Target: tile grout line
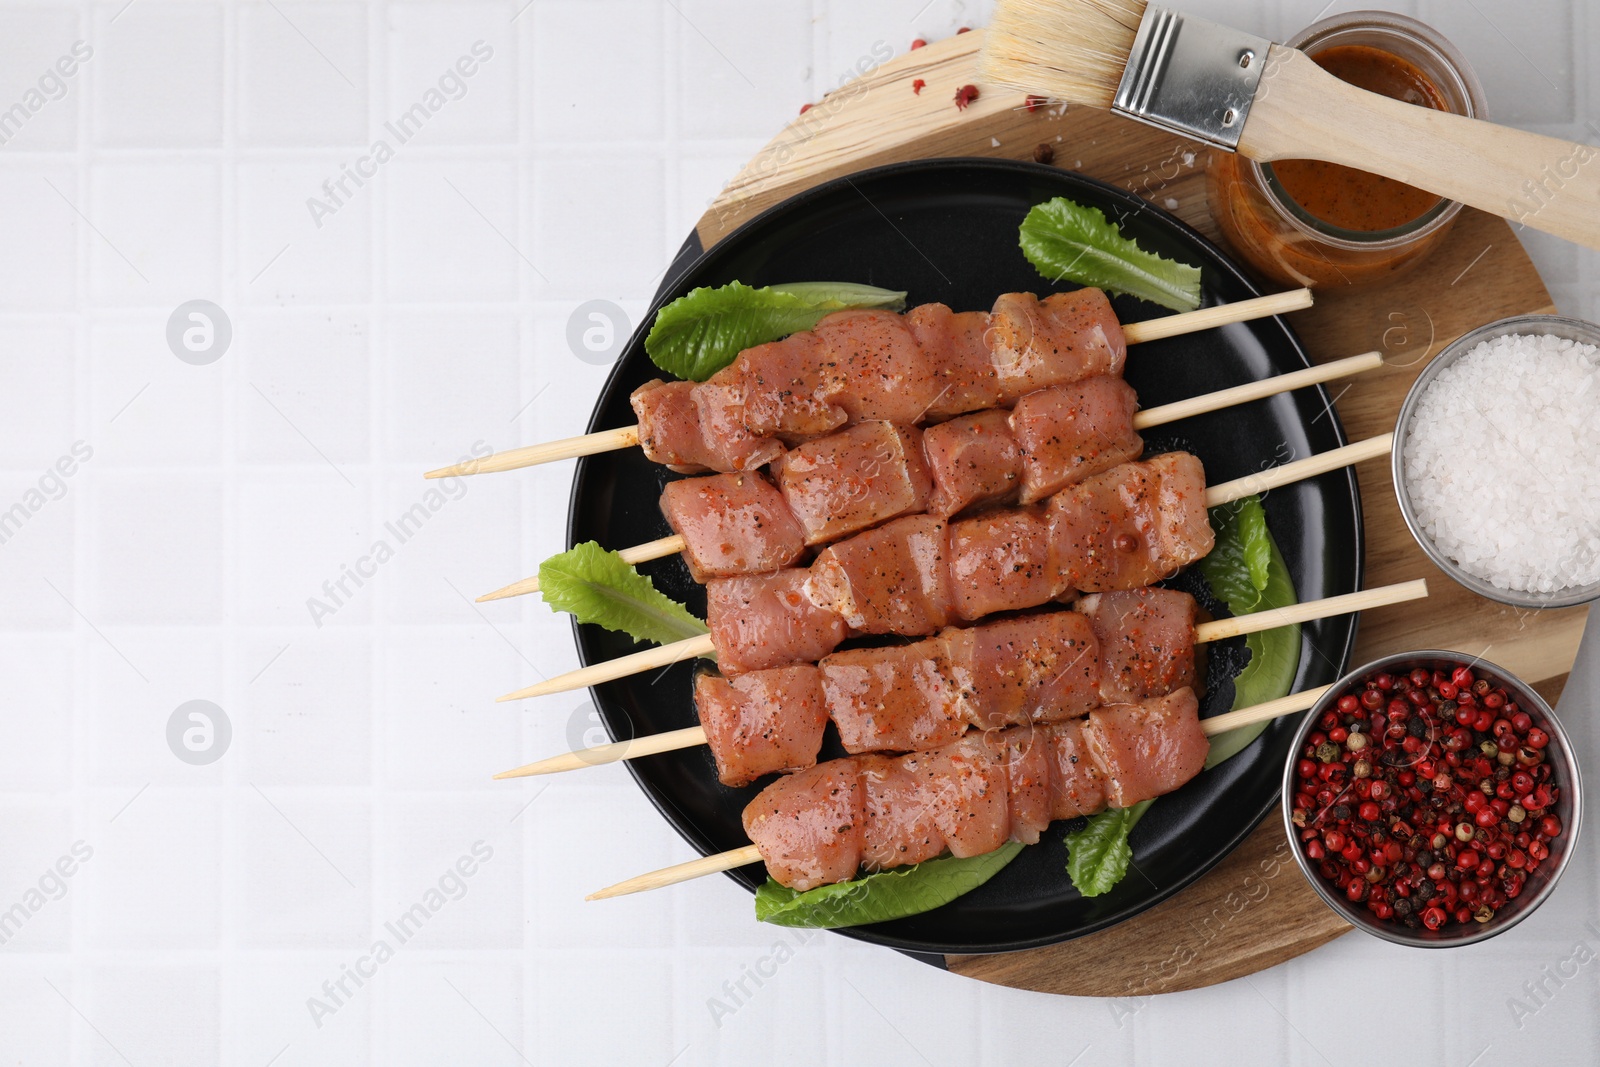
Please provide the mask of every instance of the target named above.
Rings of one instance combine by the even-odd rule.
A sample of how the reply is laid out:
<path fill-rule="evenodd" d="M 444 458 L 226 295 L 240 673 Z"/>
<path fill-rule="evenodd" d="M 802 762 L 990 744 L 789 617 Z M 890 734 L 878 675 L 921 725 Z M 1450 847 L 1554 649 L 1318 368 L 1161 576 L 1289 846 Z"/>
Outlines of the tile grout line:
<path fill-rule="evenodd" d="M 368 455 L 373 464 L 366 489 L 369 528 L 374 532 L 382 528 L 382 500 L 386 466 L 388 413 L 383 405 L 388 386 L 387 361 L 379 356 L 388 340 L 388 292 L 386 267 L 389 236 L 389 180 L 372 181 L 371 195 L 356 206 L 367 222 L 369 238 L 368 289 L 365 305 L 367 332 L 365 359 L 368 399 Z M 390 597 L 383 583 L 376 583 L 371 608 L 374 627 L 369 639 L 368 771 L 365 791 L 368 810 L 366 928 L 374 937 L 379 928 L 389 874 L 380 858 L 390 841 L 392 805 L 386 793 L 387 745 L 386 721 L 380 711 L 389 701 L 386 666 L 389 634 L 387 611 Z M 389 102 L 389 65 L 384 33 L 391 13 L 387 0 L 368 4 L 366 28 L 366 110 L 368 130 L 382 129 Z M 381 987 L 374 990 L 366 1021 L 367 1053 L 375 1063 L 385 1062 L 385 1044 L 381 1019 L 388 1002 Z"/>
<path fill-rule="evenodd" d="M 217 950 L 219 1047 L 238 1014 L 232 977 L 238 975 L 237 919 L 241 911 L 240 869 L 245 849 L 240 831 L 239 764 L 249 750 L 247 709 L 241 703 L 246 688 L 238 685 L 240 662 L 237 634 L 223 637 L 223 693 L 217 695 L 236 725 L 231 746 L 234 755 L 223 769 L 221 844 L 218 877 L 218 941 Z M 244 291 L 237 283 L 239 257 L 237 132 L 240 109 L 238 87 L 239 23 L 238 8 L 230 6 L 222 10 L 223 58 L 220 72 L 222 97 L 221 161 L 219 167 L 219 272 L 215 300 L 226 309 L 237 308 Z M 224 358 L 227 362 L 223 394 L 225 408 L 230 414 L 223 425 L 222 478 L 223 535 L 221 551 L 224 620 L 235 615 L 239 603 L 242 541 L 242 512 L 238 474 L 240 443 L 239 431 L 241 363 L 250 354 L 250 341 L 237 330 Z M 196 292 L 185 299 L 210 296 Z M 237 320 L 237 310 L 228 313 Z"/>
<path fill-rule="evenodd" d="M 536 914 L 537 859 L 535 823 L 518 818 L 515 836 L 520 850 L 523 911 L 523 964 L 519 986 L 520 1001 L 517 1016 L 524 1045 L 538 1032 L 539 979 L 537 926 L 529 912 Z M 539 278 L 519 268 L 518 275 L 525 301 L 519 319 L 518 369 L 522 395 L 528 395 L 539 377 L 538 298 L 542 291 Z M 535 6 L 512 22 L 510 46 L 518 61 L 519 83 L 535 84 L 536 42 L 543 12 Z M 538 565 L 531 560 L 535 550 L 528 533 L 534 526 L 544 477 L 529 478 L 516 497 L 519 531 L 517 559 L 522 573 L 532 573 Z M 532 95 L 518 92 L 517 147 L 513 162 L 521 188 L 538 189 L 533 111 L 520 103 Z M 537 241 L 540 204 L 536 191 L 526 202 L 518 196 L 519 239 L 537 261 L 545 258 Z M 510 421 L 514 444 L 522 438 L 531 423 L 531 440 L 541 439 L 542 418 L 536 404 Z M 534 717 L 518 713 L 516 737 L 525 757 L 533 750 Z M 521 605 L 509 630 L 520 640 L 527 640 L 531 605 Z M 532 0 L 511 0 L 516 5 Z"/>
<path fill-rule="evenodd" d="M 87 637 L 73 620 L 72 661 L 74 668 L 71 691 L 73 751 L 70 765 L 74 839 L 89 840 L 89 768 L 86 754 L 90 751 L 91 727 L 89 709 L 97 687 L 89 668 Z M 76 365 L 81 371 L 82 379 L 74 383 L 74 405 L 80 440 L 91 441 L 93 435 L 93 334 L 86 320 L 85 305 L 90 274 L 83 228 L 73 225 L 75 290 L 70 301 Z M 73 502 L 73 568 L 75 585 L 83 580 L 91 554 L 91 525 L 83 520 L 86 511 L 93 515 L 97 471 L 84 471 L 83 496 Z M 84 78 L 81 95 L 75 100 L 73 183 L 86 182 L 90 115 L 89 104 L 94 98 L 97 70 L 91 65 L 80 72 Z M 66 970 L 73 996 L 87 987 L 89 971 L 83 953 L 89 946 L 86 909 L 82 893 L 69 902 L 71 960 Z M 80 0 L 76 29 L 84 41 L 95 38 L 93 0 Z M 90 1054 L 76 1024 L 69 1026 L 67 1052 L 73 1064 Z"/>

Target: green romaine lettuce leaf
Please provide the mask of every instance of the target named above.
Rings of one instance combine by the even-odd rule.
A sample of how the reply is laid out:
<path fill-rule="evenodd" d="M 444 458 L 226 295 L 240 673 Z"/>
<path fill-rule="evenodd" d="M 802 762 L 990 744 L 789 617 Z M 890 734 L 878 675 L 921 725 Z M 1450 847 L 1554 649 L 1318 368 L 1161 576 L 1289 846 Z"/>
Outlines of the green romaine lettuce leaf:
<path fill-rule="evenodd" d="M 651 581 L 614 553 L 591 541 L 545 560 L 539 568 L 540 591 L 545 602 L 555 609 L 575 614 L 582 621 L 625 633 L 637 640 L 665 644 L 705 634 L 708 628 L 682 605 L 657 590 Z"/>
<path fill-rule="evenodd" d="M 882 308 L 901 310 L 907 293 L 852 283 L 834 282 L 809 282 L 757 288 L 735 281 L 719 288 L 700 287 L 662 307 L 645 341 L 646 352 L 659 368 L 684 380 L 703 381 L 732 362 L 743 349 L 811 328 L 827 313 L 846 308 Z"/>
<path fill-rule="evenodd" d="M 1108 892 L 1124 877 L 1132 856 L 1128 838 L 1130 832 L 1153 801 L 1147 800 L 1126 809 L 1111 809 L 1090 817 L 1085 826 L 1066 835 L 1068 854 L 1067 871 L 1072 882 L 1083 896 L 1092 897 Z"/>
<path fill-rule="evenodd" d="M 1214 591 L 1236 616 L 1297 603 L 1296 593 L 1286 565 L 1266 525 L 1265 512 L 1257 495 L 1211 509 L 1210 515 L 1217 547 L 1197 565 Z M 1301 643 L 1301 626 L 1293 625 L 1249 635 L 1245 638 L 1251 659 L 1235 680 L 1234 709 L 1247 707 L 1288 694 L 1298 667 Z M 1206 767 L 1214 766 L 1246 747 L 1265 729 L 1266 722 L 1239 728 L 1212 739 Z"/>
<path fill-rule="evenodd" d="M 1061 196 L 1031 208 L 1020 227 L 1020 244 L 1024 255 L 1042 274 L 1053 282 L 1068 280 L 1118 293 L 1127 293 L 1177 311 L 1194 310 L 1200 303 L 1200 269 L 1141 249 L 1133 240 L 1123 237 L 1099 209 L 1081 205 Z"/>
<path fill-rule="evenodd" d="M 851 881 L 822 886 L 801 893 L 770 880 L 755 892 L 756 919 L 784 926 L 832 929 L 887 921 L 932 910 L 981 886 L 1019 854 L 1023 846 L 1015 840 L 992 852 L 967 858 L 941 857 L 915 865 L 878 872 Z"/>

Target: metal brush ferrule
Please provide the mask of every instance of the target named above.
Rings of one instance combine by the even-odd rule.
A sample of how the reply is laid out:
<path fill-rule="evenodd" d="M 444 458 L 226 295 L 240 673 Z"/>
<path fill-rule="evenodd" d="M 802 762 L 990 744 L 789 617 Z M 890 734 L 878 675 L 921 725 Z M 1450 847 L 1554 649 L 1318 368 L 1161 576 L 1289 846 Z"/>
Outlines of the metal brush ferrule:
<path fill-rule="evenodd" d="M 1266 63 L 1271 41 L 1166 8 L 1152 5 L 1146 8 L 1113 102 L 1113 110 L 1141 121 L 1228 150 L 1235 151 Z"/>

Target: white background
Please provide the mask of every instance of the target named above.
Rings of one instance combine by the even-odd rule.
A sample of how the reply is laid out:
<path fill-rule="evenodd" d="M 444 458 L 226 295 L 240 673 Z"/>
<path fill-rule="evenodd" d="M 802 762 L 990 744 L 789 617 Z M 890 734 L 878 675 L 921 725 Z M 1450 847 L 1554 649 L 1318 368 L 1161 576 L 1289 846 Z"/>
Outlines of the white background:
<path fill-rule="evenodd" d="M 576 664 L 567 624 L 533 601 L 474 607 L 469 597 L 527 573 L 561 543 L 570 465 L 471 481 L 402 544 L 384 526 L 426 498 L 419 472 L 483 445 L 499 448 L 580 432 L 606 370 L 573 356 L 567 319 L 584 300 L 614 300 L 636 322 L 673 252 L 719 186 L 783 123 L 873 51 L 983 23 L 985 7 L 951 0 L 546 0 L 482 3 L 113 0 L 0 6 L 0 110 L 19 100 L 80 39 L 94 54 L 0 151 L 0 508 L 40 501 L 0 550 L 0 906 L 9 909 L 79 840 L 92 856 L 0 951 L 0 1063 L 162 1065 L 705 1063 L 1369 1063 L 1596 1062 L 1600 963 L 1586 963 L 1541 1006 L 1521 989 L 1585 942 L 1600 952 L 1593 841 L 1545 909 L 1508 937 L 1446 955 L 1403 951 L 1354 934 L 1291 964 L 1220 987 L 1143 1001 L 1072 1000 L 989 987 L 829 935 L 809 939 L 754 923 L 747 894 L 719 878 L 627 900 L 585 906 L 584 891 L 691 855 L 617 766 L 530 784 L 490 784 L 488 774 L 584 740 L 583 696 L 497 707 L 492 696 Z M 1472 59 L 1500 120 L 1598 141 L 1600 15 L 1547 0 L 1403 5 L 1444 29 Z M 480 40 L 494 51 L 465 89 L 318 225 L 305 203 Z M 494 852 L 428 924 L 318 1025 L 307 1004 L 479 840 Z M 1594 317 L 1600 308 L 1597 258 L 1552 240 L 1524 235 L 1562 311 Z M 172 309 L 197 297 L 215 301 L 232 321 L 232 346 L 207 367 L 180 362 L 164 339 Z M 225 709 L 233 741 L 215 764 L 191 767 L 167 747 L 168 717 L 193 698 Z M 1190 8 L 1281 39 L 1320 14 L 1315 3 L 1195 2 Z M 318 627 L 306 605 L 382 537 L 397 550 Z M 718 1021 L 707 1004 L 784 940 L 794 953 L 754 996 Z M 1593 767 L 1595 668 L 1576 674 L 1562 711 Z M 28 492 L 80 440 L 94 455 L 44 498 Z M 1509 997 L 1540 1010 L 1516 1024 Z"/>

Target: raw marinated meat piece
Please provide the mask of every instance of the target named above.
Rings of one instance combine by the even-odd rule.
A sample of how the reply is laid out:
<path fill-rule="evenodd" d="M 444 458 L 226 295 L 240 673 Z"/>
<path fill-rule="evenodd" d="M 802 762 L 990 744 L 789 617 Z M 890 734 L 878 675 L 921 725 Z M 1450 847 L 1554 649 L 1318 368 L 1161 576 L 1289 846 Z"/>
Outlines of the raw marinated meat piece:
<path fill-rule="evenodd" d="M 685 539 L 684 557 L 696 582 L 704 583 L 713 578 L 775 570 L 796 563 L 805 553 L 804 534 L 779 490 L 760 473 L 748 472 L 713 475 L 671 482 L 664 488 L 660 507 L 673 530 Z"/>
<path fill-rule="evenodd" d="M 923 457 L 922 434 L 918 429 L 873 420 L 795 447 L 773 469 L 791 512 L 803 530 L 807 545 L 823 544 L 869 528 L 894 517 L 924 511 L 933 484 Z"/>
<path fill-rule="evenodd" d="M 814 765 L 828 719 L 816 666 L 805 665 L 747 673 L 730 679 L 705 671 L 695 679 L 694 700 L 717 766 L 719 780 L 726 786 L 743 786 L 769 773 L 803 769 Z"/>
<path fill-rule="evenodd" d="M 788 569 L 768 574 L 715 579 L 707 583 L 707 621 L 717 652 L 718 667 L 727 675 L 800 663 L 813 663 L 835 648 L 846 637 L 845 625 L 837 614 L 816 606 L 802 590 L 809 573 L 803 569 Z"/>

